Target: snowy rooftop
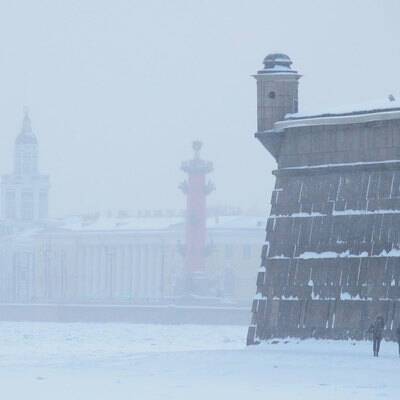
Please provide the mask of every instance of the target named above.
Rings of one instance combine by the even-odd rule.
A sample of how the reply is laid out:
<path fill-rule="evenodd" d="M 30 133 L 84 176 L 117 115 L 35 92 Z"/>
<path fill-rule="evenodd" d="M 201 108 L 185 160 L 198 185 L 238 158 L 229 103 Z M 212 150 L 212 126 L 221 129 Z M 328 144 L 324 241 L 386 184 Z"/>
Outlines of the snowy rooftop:
<path fill-rule="evenodd" d="M 102 216 L 95 218 L 86 218 L 78 216 L 76 217 L 71 217 L 61 221 L 61 228 L 72 231 L 113 231 L 136 230 L 162 230 L 171 229 L 175 226 L 182 224 L 182 217 L 176 217 L 110 217 Z"/>
<path fill-rule="evenodd" d="M 400 98 L 396 99 L 391 95 L 386 99 L 353 105 L 343 106 L 330 108 L 326 108 L 322 110 L 304 110 L 300 112 L 291 114 L 287 114 L 283 120 L 279 121 L 274 124 L 274 129 L 278 131 L 288 128 L 317 125 L 334 125 L 347 124 L 364 123 L 373 121 L 388 120 L 395 120 L 400 119 Z"/>
<path fill-rule="evenodd" d="M 90 219 L 86 219 L 82 217 L 73 217 L 67 218 L 61 221 L 58 227 L 64 230 L 71 231 L 84 231 L 86 232 L 95 231 L 160 231 L 178 229 L 184 226 L 185 219 L 183 216 L 169 217 L 107 217 L 101 216 L 101 217 Z M 210 229 L 264 229 L 266 217 L 258 216 L 242 216 L 229 216 L 209 217 L 207 220 L 207 228 Z"/>
<path fill-rule="evenodd" d="M 375 113 L 396 111 L 400 111 L 400 98 L 396 99 L 391 96 L 385 99 L 356 104 L 323 109 L 307 110 L 292 114 L 288 114 L 285 116 L 285 120 L 293 120 L 309 118 L 330 117 L 371 113 Z"/>

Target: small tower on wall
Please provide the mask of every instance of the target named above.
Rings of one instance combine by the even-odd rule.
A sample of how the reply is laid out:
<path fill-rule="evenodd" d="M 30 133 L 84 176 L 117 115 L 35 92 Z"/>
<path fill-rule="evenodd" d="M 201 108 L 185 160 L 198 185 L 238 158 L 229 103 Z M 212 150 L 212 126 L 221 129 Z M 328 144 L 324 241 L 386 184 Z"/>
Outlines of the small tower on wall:
<path fill-rule="evenodd" d="M 285 115 L 289 113 L 296 113 L 298 110 L 298 81 L 301 76 L 296 71 L 291 68 L 292 62 L 287 55 L 279 53 L 274 53 L 266 56 L 263 62 L 264 68 L 258 71 L 254 76 L 257 82 L 257 131 L 262 132 L 272 129 L 275 122 L 283 120 Z"/>
<path fill-rule="evenodd" d="M 206 288 L 204 273 L 205 271 L 206 249 L 206 219 L 207 215 L 206 206 L 206 197 L 214 190 L 214 186 L 210 181 L 206 182 L 206 175 L 213 170 L 213 166 L 211 162 L 205 161 L 200 158 L 200 151 L 203 144 L 199 141 L 194 141 L 192 146 L 194 151 L 194 155 L 193 159 L 182 163 L 181 169 L 188 175 L 187 180 L 180 185 L 181 189 L 186 196 L 186 213 L 185 236 L 184 258 L 185 278 L 184 290 L 186 294 L 205 294 Z"/>
<path fill-rule="evenodd" d="M 48 204 L 49 176 L 39 174 L 38 161 L 38 143 L 37 138 L 32 129 L 31 122 L 27 109 L 25 109 L 21 130 L 15 140 L 14 159 L 14 170 L 12 174 L 2 175 L 1 190 L 1 216 L 4 221 L 17 228 L 22 228 L 44 222 L 48 217 Z"/>

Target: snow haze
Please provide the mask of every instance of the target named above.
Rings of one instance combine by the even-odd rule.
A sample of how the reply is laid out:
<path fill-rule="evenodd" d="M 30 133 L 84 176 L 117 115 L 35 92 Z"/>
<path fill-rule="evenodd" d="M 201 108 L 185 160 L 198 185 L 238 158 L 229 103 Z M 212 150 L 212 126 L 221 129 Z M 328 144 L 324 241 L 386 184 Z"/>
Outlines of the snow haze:
<path fill-rule="evenodd" d="M 386 221 L 400 213 L 397 155 L 355 159 L 352 155 L 307 163 L 287 162 L 281 173 L 318 172 L 341 166 L 344 171 L 362 164 L 369 173 L 362 176 L 366 196 L 351 203 L 343 194 L 353 183 L 346 172 L 331 179 L 318 174 L 329 184 L 329 207 L 305 197 L 328 186 L 300 179 L 294 202 L 274 209 L 266 235 L 267 210 L 275 182 L 275 161 L 254 136 L 257 124 L 256 82 L 253 78 L 268 53 L 285 53 L 293 62 L 293 71 L 286 57 L 276 65 L 292 78 L 289 89 L 297 88 L 297 70 L 302 76 L 299 89 L 299 112 L 274 125 L 300 127 L 317 110 L 327 118 L 348 118 L 346 104 L 362 104 L 361 109 L 385 110 L 389 102 L 398 120 L 400 103 L 400 0 L 167 0 L 0 0 L 0 173 L 3 177 L 0 230 L 0 383 L 3 399 L 59 400 L 182 399 L 363 400 L 399 398 L 399 346 L 388 338 L 397 328 L 399 295 L 398 236 L 394 228 L 383 229 Z M 363 327 L 377 310 L 390 314 L 379 357 L 372 357 L 372 346 Z M 361 340 L 272 339 L 253 347 L 251 338 L 276 332 L 287 323 L 288 333 L 327 338 L 323 332 Z M 345 236 L 332 219 L 365 217 L 365 229 Z M 206 185 L 199 173 L 211 172 L 211 165 L 193 156 L 192 141 L 202 141 L 201 157 L 215 166 Z M 188 196 L 188 212 L 184 215 L 186 197 L 178 187 L 187 177 L 180 167 L 183 160 L 191 160 L 192 179 L 180 187 Z M 261 104 L 260 122 L 269 122 L 278 102 Z M 294 185 L 290 178 L 273 193 L 275 205 Z M 373 331 L 375 344 L 380 342 L 383 326 L 379 317 Z M 277 93 L 296 112 L 297 96 Z M 260 88 L 261 98 L 276 98 L 268 83 Z M 265 299 L 299 301 L 297 308 L 276 302 L 267 305 Z M 372 163 L 387 167 L 389 173 L 373 176 Z M 39 144 L 39 176 L 36 169 L 36 141 L 30 122 Z M 206 192 L 208 209 L 230 211 L 207 215 L 204 199 Z M 329 261 L 355 258 L 355 265 Z M 356 320 L 360 309 L 360 328 L 347 328 Z M 278 148 L 272 135 L 266 134 L 270 147 Z M 269 259 L 283 259 L 282 266 L 270 263 Z M 368 207 L 382 192 L 386 197 Z M 317 308 L 307 301 L 320 300 Z M 24 119 L 24 128 L 13 150 Z M 47 203 L 48 175 L 51 186 Z"/>
<path fill-rule="evenodd" d="M 184 208 L 184 197 L 176 186 L 184 179 L 179 167 L 181 161 L 191 157 L 190 142 L 197 137 L 205 142 L 203 156 L 215 163 L 213 178 L 218 190 L 210 197 L 210 203 L 264 209 L 274 182 L 270 172 L 275 167 L 272 158 L 253 137 L 256 127 L 255 81 L 249 76 L 260 68 L 265 54 L 276 51 L 285 52 L 291 57 L 297 70 L 304 75 L 300 83 L 300 109 L 321 108 L 385 98 L 391 93 L 400 95 L 396 73 L 400 69 L 399 26 L 400 3 L 396 1 L 248 1 L 105 1 L 16 1 L 0 3 L 0 132 L 0 171 L 7 174 L 12 168 L 13 142 L 20 128 L 23 105 L 29 105 L 33 127 L 40 142 L 40 170 L 51 175 L 50 212 L 52 216 L 111 209 Z"/>

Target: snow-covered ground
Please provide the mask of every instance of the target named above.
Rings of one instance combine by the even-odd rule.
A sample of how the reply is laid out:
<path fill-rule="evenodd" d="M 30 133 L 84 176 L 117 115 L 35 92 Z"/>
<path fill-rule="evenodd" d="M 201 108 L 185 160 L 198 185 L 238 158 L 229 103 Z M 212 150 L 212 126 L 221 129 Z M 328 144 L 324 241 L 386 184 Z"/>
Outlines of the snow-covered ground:
<path fill-rule="evenodd" d="M 265 344 L 249 348 L 244 347 L 246 328 L 231 326 L 177 326 L 149 325 L 101 324 L 0 323 L 0 393 L 2 399 L 56 400 L 149 399 L 193 400 L 202 399 L 297 399 L 302 400 L 327 399 L 398 399 L 400 395 L 400 360 L 395 343 L 382 343 L 382 356 L 377 359 L 371 356 L 370 342 L 303 341 L 291 340 Z"/>

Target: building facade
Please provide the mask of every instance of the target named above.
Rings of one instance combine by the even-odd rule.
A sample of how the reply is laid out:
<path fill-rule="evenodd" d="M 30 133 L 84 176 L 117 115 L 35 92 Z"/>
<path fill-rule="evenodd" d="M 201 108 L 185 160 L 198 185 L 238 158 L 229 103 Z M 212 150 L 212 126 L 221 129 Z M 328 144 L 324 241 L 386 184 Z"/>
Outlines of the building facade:
<path fill-rule="evenodd" d="M 267 224 L 266 240 L 262 250 L 262 262 L 257 278 L 257 293 L 252 306 L 252 321 L 248 335 L 248 344 L 275 336 L 350 338 L 363 338 L 370 323 L 380 314 L 386 321 L 385 334 L 389 338 L 400 322 L 400 103 L 391 97 L 386 101 L 364 105 L 312 113 L 297 113 L 297 83 L 300 76 L 291 67 L 291 61 L 286 55 L 272 54 L 265 58 L 265 68 L 256 75 L 258 91 L 258 131 L 255 135 L 277 162 L 275 187 L 271 199 L 271 212 Z"/>
<path fill-rule="evenodd" d="M 184 254 L 185 232 L 185 217 L 98 217 L 93 219 L 74 218 L 51 224 L 47 227 L 4 236 L 0 243 L 0 301 L 4 303 L 111 304 L 127 304 L 168 303 L 181 301 L 183 281 L 186 269 Z M 207 222 L 208 238 L 206 246 L 205 269 L 204 273 L 210 286 L 208 300 L 215 304 L 228 303 L 249 306 L 257 271 L 253 268 L 259 258 L 258 250 L 264 234 L 264 225 L 261 218 L 244 216 L 223 216 L 216 218 L 209 218 Z"/>

